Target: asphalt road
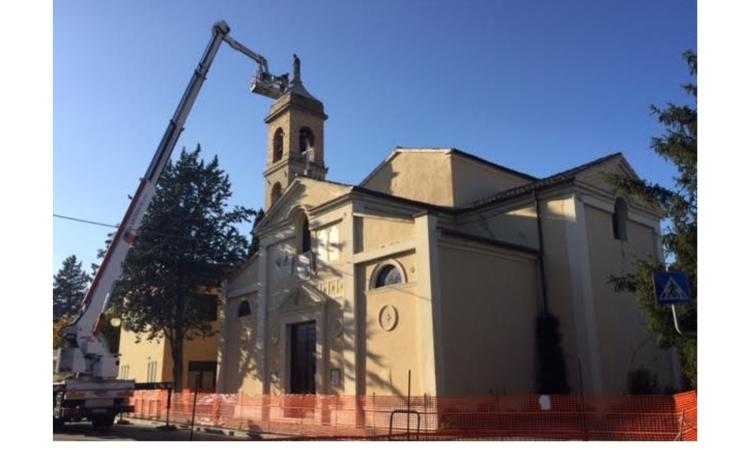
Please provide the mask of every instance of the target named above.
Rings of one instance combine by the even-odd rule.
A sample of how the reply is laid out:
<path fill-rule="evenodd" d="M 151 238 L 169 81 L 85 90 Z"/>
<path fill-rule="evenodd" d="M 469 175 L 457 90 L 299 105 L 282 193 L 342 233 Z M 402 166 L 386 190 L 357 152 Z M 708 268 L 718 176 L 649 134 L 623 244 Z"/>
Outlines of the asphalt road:
<path fill-rule="evenodd" d="M 138 423 L 127 425 L 115 424 L 108 430 L 94 430 L 89 423 L 81 423 L 67 424 L 60 430 L 54 430 L 53 441 L 106 441 L 110 440 L 139 441 L 190 441 L 190 430 L 179 428 L 175 431 L 165 431 L 156 429 L 153 425 Z M 235 436 L 202 432 L 194 432 L 193 441 L 225 441 L 250 440 L 248 436 L 243 433 Z"/>

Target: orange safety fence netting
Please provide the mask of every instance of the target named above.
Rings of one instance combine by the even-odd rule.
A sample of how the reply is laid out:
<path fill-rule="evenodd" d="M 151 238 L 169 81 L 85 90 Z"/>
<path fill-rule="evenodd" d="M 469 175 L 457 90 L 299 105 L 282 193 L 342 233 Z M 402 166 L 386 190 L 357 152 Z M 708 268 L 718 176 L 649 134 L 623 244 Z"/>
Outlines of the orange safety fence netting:
<path fill-rule="evenodd" d="M 223 394 L 182 392 L 169 396 L 167 391 L 136 391 L 131 401 L 135 408 L 130 417 L 165 421 L 168 413 L 170 423 L 186 425 L 191 423 L 195 401 L 195 425 L 245 431 L 252 433 L 279 433 L 307 439 L 382 439 L 390 436 L 395 439 L 413 439 L 582 440 L 697 440 L 697 395 L 695 391 L 672 395 L 609 396 L 550 395 L 547 403 L 535 395 L 467 397 L 407 397 L 376 395 L 360 396 Z"/>

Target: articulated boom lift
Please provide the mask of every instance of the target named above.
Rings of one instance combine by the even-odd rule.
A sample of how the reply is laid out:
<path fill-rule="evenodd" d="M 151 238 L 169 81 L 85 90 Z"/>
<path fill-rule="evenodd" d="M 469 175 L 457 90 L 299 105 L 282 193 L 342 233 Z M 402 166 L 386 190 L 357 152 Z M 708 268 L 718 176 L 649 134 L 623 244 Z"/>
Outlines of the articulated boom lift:
<path fill-rule="evenodd" d="M 119 360 L 118 355 L 112 354 L 100 333 L 113 285 L 121 276 L 123 262 L 135 239 L 139 227 L 155 192 L 156 185 L 183 129 L 187 118 L 222 42 L 251 58 L 259 65 L 251 86 L 251 92 L 275 99 L 287 92 L 289 83 L 287 74 L 279 76 L 270 74 L 267 61 L 264 57 L 252 51 L 229 36 L 230 28 L 226 22 L 220 21 L 213 25 L 211 39 L 186 89 L 126 212 L 84 299 L 81 311 L 74 322 L 62 331 L 64 346 L 59 350 L 55 372 L 66 379 L 53 385 L 54 402 L 53 407 L 54 424 L 61 424 L 68 420 L 90 419 L 95 426 L 111 426 L 117 413 L 133 411 L 127 402 L 135 387 L 134 380 L 117 380 Z"/>

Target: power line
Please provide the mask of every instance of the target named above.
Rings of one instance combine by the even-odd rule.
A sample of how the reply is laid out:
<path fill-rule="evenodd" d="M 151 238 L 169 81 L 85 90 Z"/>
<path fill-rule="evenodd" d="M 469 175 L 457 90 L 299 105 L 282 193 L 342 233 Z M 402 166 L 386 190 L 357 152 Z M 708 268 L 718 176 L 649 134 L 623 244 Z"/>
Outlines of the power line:
<path fill-rule="evenodd" d="M 117 229 L 119 227 L 116 225 L 108 224 L 100 222 L 57 214 L 53 212 L 53 217 L 74 221 L 82 223 L 91 224 L 99 226 L 113 228 Z M 161 237 L 168 238 L 186 240 L 198 240 L 198 238 L 194 236 L 185 236 L 163 233 L 152 231 L 150 234 Z"/>
<path fill-rule="evenodd" d="M 119 227 L 116 225 L 109 224 L 83 219 L 67 216 L 62 215 L 53 213 L 53 217 L 84 223 L 96 225 L 106 227 L 115 228 Z"/>

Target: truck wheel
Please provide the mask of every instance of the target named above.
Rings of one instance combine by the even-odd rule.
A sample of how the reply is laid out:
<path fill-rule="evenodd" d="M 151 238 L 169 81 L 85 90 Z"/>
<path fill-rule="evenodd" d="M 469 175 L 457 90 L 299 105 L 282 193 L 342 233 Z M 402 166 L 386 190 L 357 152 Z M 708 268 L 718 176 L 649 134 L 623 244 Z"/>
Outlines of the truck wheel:
<path fill-rule="evenodd" d="M 92 417 L 92 424 L 94 428 L 101 429 L 107 429 L 113 426 L 115 416 L 106 414 L 104 415 L 100 415 Z"/>

